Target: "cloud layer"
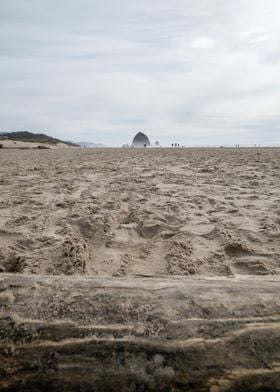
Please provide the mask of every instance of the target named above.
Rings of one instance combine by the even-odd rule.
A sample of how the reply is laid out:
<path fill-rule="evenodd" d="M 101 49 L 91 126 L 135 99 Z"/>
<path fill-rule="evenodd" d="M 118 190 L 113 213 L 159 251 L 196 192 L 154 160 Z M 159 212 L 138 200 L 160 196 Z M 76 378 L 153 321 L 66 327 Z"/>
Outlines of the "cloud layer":
<path fill-rule="evenodd" d="M 176 141 L 186 145 L 238 143 L 280 143 L 280 26 L 279 22 L 280 4 L 278 0 L 152 0 L 123 0 L 119 2 L 111 0 L 1 0 L 0 5 L 0 130 L 25 130 L 46 132 L 50 135 L 78 141 L 83 140 L 118 145 L 129 142 L 138 130 L 146 132 L 153 141 L 160 140 L 163 145 Z"/>

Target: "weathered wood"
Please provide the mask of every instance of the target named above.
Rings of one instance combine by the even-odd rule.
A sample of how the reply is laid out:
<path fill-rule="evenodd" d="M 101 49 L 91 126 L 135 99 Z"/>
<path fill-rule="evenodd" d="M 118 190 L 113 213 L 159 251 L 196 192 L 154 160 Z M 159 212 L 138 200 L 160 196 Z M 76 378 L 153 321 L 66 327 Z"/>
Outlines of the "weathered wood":
<path fill-rule="evenodd" d="M 280 389 L 280 277 L 224 278 L 176 278 L 172 279 L 122 278 L 52 277 L 0 274 L 0 342 L 0 389 L 4 391 L 217 391 L 276 391 Z"/>

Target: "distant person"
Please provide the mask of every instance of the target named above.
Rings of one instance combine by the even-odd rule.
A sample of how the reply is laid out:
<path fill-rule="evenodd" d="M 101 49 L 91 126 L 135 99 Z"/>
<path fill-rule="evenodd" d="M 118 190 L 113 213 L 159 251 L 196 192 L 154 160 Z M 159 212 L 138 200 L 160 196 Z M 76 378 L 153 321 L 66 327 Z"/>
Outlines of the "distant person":
<path fill-rule="evenodd" d="M 174 145 L 172 142 L 172 147 L 173 149 Z"/>

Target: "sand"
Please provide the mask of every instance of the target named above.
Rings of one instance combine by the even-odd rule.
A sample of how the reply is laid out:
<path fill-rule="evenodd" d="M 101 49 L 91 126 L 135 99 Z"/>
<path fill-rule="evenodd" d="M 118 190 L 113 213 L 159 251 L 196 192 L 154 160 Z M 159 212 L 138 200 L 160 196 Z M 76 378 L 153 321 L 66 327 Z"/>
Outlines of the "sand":
<path fill-rule="evenodd" d="M 0 262 L 6 271 L 41 274 L 75 274 L 120 276 L 207 275 L 272 275 L 280 273 L 280 194 L 279 159 L 280 149 L 155 149 L 147 150 L 117 149 L 70 149 L 50 151 L 34 151 L 2 150 L 0 154 L 1 198 L 0 203 Z"/>
<path fill-rule="evenodd" d="M 0 391 L 43 391 L 200 391 L 219 392 L 280 391 L 280 195 L 280 148 L 197 149 L 70 149 L 51 150 L 0 149 Z"/>
<path fill-rule="evenodd" d="M 0 136 L 0 142 L 1 148 L 6 149 L 24 149 L 43 148 L 48 149 L 73 148 L 73 147 L 67 144 L 62 142 L 50 143 L 44 141 L 40 142 L 36 141 L 29 141 L 17 140 L 2 138 Z"/>

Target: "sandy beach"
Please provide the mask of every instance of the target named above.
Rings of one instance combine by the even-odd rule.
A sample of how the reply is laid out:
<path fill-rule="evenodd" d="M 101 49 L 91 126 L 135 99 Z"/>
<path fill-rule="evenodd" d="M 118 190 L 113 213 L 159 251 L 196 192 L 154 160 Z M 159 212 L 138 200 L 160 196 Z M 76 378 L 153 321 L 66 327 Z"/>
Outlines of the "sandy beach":
<path fill-rule="evenodd" d="M 89 0 L 71 1 L 0 0 L 0 234 L 0 392 L 280 392 L 280 131 L 279 126 L 280 78 L 280 0 L 106 1 Z"/>
<path fill-rule="evenodd" d="M 75 149 L 44 151 L 2 150 L 0 156 L 1 195 L 0 206 L 0 262 L 5 271 L 38 274 L 84 274 L 92 276 L 123 276 L 220 275 L 224 276 L 247 275 L 278 275 L 280 271 L 280 206 L 279 149 L 260 149 Z"/>
<path fill-rule="evenodd" d="M 279 148 L 160 149 L 68 149 L 52 150 L 0 150 L 0 307 L 0 391 L 76 391 L 200 391 L 219 392 L 278 391 L 280 387 L 279 345 L 280 339 L 280 207 Z"/>

